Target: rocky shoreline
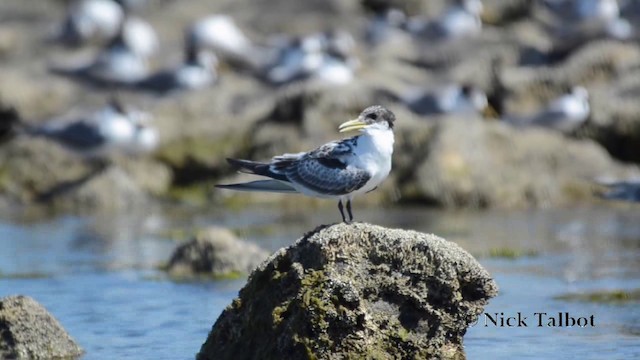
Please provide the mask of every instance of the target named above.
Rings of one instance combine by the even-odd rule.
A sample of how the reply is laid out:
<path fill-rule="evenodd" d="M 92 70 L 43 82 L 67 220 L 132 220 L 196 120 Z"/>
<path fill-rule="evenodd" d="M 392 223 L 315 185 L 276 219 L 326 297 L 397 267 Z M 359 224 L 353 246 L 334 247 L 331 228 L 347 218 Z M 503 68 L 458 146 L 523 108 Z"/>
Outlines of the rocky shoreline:
<path fill-rule="evenodd" d="M 206 202 L 221 205 L 235 200 L 210 189 L 211 184 L 235 175 L 224 162 L 225 157 L 265 159 L 282 152 L 307 150 L 337 136 L 336 125 L 371 104 L 384 103 L 398 115 L 397 140 L 392 175 L 377 193 L 361 200 L 379 204 L 406 202 L 449 208 L 565 206 L 593 201 L 594 177 L 628 178 L 637 176 L 640 112 L 634 95 L 640 91 L 637 68 L 640 63 L 640 50 L 635 42 L 593 38 L 560 52 L 552 34 L 534 19 L 535 8 L 524 1 L 485 1 L 484 28 L 479 37 L 424 50 L 414 43 L 397 43 L 398 51 L 367 47 L 361 40 L 372 9 L 394 2 L 366 2 L 364 7 L 337 0 L 331 3 L 307 2 L 303 5 L 284 0 L 277 3 L 297 15 L 287 24 L 275 20 L 277 15 L 257 17 L 262 7 L 199 2 L 183 7 L 176 2 L 150 7 L 142 13 L 158 30 L 163 43 L 162 51 L 171 58 L 178 51 L 181 29 L 203 13 L 228 13 L 254 39 L 284 31 L 301 34 L 322 30 L 337 24 L 354 35 L 361 64 L 354 80 L 345 86 L 329 87 L 306 82 L 275 88 L 232 68 L 220 69 L 220 83 L 209 89 L 174 96 L 158 97 L 128 89 L 118 90 L 118 95 L 128 103 L 141 104 L 152 113 L 161 135 L 161 145 L 152 155 L 113 161 L 113 169 L 97 174 L 85 161 L 48 140 L 18 134 L 0 147 L 0 198 L 14 204 L 46 204 L 65 211 L 118 210 L 131 205 L 118 199 L 162 199 Z M 5 60 L 0 67 L 0 99 L 4 107 L 15 107 L 27 123 L 37 124 L 77 107 L 97 106 L 110 92 L 60 78 L 46 71 L 50 62 L 78 55 L 42 41 L 42 33 L 62 16 L 63 6 L 54 1 L 36 5 L 22 2 L 0 6 L 2 13 L 24 15 L 25 21 L 14 20 L 0 28 L 1 57 Z M 422 117 L 380 95 L 379 90 L 433 83 L 444 77 L 481 87 L 498 114 L 526 114 L 576 83 L 588 88 L 592 113 L 584 126 L 565 136 L 548 129 L 521 129 L 477 116 Z M 436 14 L 443 2 L 398 2 L 409 13 Z M 282 201 L 279 196 L 264 201 Z M 170 13 L 175 21 L 165 21 Z"/>

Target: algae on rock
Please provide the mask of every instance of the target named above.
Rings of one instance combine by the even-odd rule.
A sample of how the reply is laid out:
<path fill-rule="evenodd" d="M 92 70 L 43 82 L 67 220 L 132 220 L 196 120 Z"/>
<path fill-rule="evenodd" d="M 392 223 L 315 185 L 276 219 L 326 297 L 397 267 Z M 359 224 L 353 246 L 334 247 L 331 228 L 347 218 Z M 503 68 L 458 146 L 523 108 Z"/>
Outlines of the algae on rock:
<path fill-rule="evenodd" d="M 293 245 L 279 251 L 254 271 L 239 296 L 220 316 L 198 354 L 198 359 L 332 359 L 355 358 L 464 358 L 462 339 L 469 324 L 473 323 L 489 299 L 497 294 L 497 285 L 472 256 L 455 244 L 434 236 L 411 231 L 388 229 L 372 225 L 358 223 L 322 226 L 300 239 Z"/>

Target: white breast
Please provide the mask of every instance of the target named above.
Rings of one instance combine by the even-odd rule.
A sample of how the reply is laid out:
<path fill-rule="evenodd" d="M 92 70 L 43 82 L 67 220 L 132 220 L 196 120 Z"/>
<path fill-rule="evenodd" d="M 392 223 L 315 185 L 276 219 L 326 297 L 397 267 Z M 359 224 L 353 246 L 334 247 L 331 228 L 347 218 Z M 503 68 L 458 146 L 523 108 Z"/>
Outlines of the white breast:
<path fill-rule="evenodd" d="M 355 192 L 354 195 L 368 192 L 376 188 L 388 175 L 391 169 L 394 138 L 393 132 L 389 129 L 367 129 L 366 133 L 358 139 L 358 145 L 355 149 L 355 154 L 353 166 L 366 170 L 371 174 L 371 178 L 364 187 Z"/>

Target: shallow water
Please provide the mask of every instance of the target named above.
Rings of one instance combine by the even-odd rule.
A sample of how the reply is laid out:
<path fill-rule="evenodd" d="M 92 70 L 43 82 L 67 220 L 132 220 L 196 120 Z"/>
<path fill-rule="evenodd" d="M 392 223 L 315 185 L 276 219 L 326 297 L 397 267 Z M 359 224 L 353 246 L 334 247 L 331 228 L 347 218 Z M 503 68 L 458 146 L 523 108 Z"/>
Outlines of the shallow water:
<path fill-rule="evenodd" d="M 310 216 L 283 213 L 269 209 L 234 212 L 213 211 L 145 209 L 148 213 L 87 218 L 64 217 L 43 221 L 26 220 L 16 215 L 6 216 L 0 227 L 0 295 L 21 294 L 32 296 L 53 314 L 86 351 L 85 359 L 193 359 L 214 321 L 245 281 L 195 282 L 177 283 L 167 280 L 155 267 L 168 258 L 175 244 L 166 233 L 218 223 L 234 228 L 244 237 L 271 250 L 290 244 L 299 236 L 319 224 L 337 221 L 337 211 L 332 208 L 311 211 Z M 500 295 L 491 301 L 485 312 L 494 318 L 502 312 L 505 316 L 526 316 L 527 327 L 496 326 L 484 315 L 464 338 L 468 359 L 546 358 L 621 359 L 640 358 L 640 307 L 638 303 L 608 304 L 555 300 L 558 295 L 599 290 L 640 289 L 640 212 L 631 208 L 601 208 L 469 213 L 438 212 L 420 209 L 394 208 L 382 211 L 357 209 L 359 218 L 377 224 L 434 233 L 456 242 L 479 258 L 480 262 L 494 275 L 500 288 Z M 594 317 L 594 327 L 538 327 L 535 312 L 553 314 L 566 312 L 575 317 Z M 510 259 L 485 257 L 492 249 L 529 253 L 535 256 Z"/>

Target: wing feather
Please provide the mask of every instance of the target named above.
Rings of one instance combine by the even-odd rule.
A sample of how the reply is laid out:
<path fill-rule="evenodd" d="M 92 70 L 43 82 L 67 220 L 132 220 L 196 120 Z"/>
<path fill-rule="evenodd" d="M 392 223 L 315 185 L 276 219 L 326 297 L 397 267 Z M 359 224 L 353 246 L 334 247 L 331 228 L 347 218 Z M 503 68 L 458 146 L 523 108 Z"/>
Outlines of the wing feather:
<path fill-rule="evenodd" d="M 364 170 L 352 167 L 338 168 L 326 167 L 319 159 L 309 158 L 299 161 L 293 166 L 287 167 L 286 175 L 290 182 L 301 185 L 316 192 L 329 195 L 340 195 L 347 194 L 360 188 L 366 184 L 371 177 L 369 173 Z"/>
<path fill-rule="evenodd" d="M 347 162 L 348 158 L 353 155 L 354 148 L 357 144 L 357 137 L 327 143 L 315 150 L 296 158 L 281 158 L 278 170 L 285 174 L 290 182 L 301 185 L 315 192 L 330 195 L 343 195 L 358 189 L 366 184 L 372 176 L 364 170 L 349 166 Z"/>
<path fill-rule="evenodd" d="M 294 185 L 299 185 L 314 192 L 325 195 L 345 195 L 362 187 L 370 180 L 371 176 L 367 171 L 349 165 L 349 158 L 354 155 L 354 149 L 357 145 L 358 136 L 328 143 L 308 153 L 283 154 L 275 157 L 268 163 L 260 163 L 246 160 L 228 159 L 229 163 L 240 168 L 244 172 L 269 177 L 284 182 L 288 182 Z M 290 192 L 296 189 L 290 188 L 282 189 L 273 185 L 271 181 L 256 181 L 245 184 L 236 184 L 219 186 L 236 190 L 271 191 Z"/>

